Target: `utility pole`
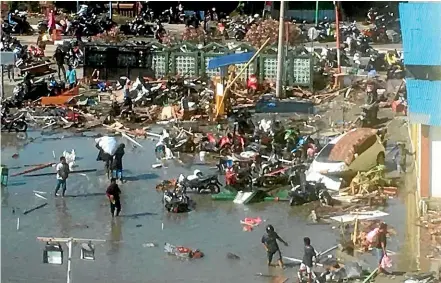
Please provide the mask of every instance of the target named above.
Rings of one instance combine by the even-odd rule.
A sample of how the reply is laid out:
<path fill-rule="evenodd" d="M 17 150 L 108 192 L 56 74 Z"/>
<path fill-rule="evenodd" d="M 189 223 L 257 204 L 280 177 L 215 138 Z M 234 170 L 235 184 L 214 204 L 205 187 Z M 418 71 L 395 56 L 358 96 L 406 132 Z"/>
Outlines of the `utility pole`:
<path fill-rule="evenodd" d="M 106 242 L 106 240 L 96 239 L 92 239 L 72 238 L 61 238 L 41 237 L 37 237 L 38 241 L 50 243 L 51 242 L 63 243 L 67 243 L 68 251 L 67 273 L 67 283 L 72 283 L 72 279 L 71 275 L 72 269 L 71 271 L 72 251 L 72 244 L 75 242 Z"/>
<path fill-rule="evenodd" d="M 315 17 L 315 26 L 318 26 L 319 8 L 319 1 L 316 1 Z"/>
<path fill-rule="evenodd" d="M 278 44 L 277 68 L 276 94 L 276 97 L 280 98 L 282 93 L 283 68 L 284 64 L 283 57 L 284 49 L 283 51 L 284 27 L 285 3 L 285 0 L 281 0 L 280 5 L 279 25 Z"/>
<path fill-rule="evenodd" d="M 338 1 L 334 1 L 335 8 L 336 26 L 336 40 L 337 56 L 338 74 L 342 73 L 341 72 L 340 50 L 340 28 L 339 9 L 339 5 Z"/>
<path fill-rule="evenodd" d="M 76 10 L 77 14 L 80 9 L 80 6 L 79 1 L 76 1 L 76 6 L 77 12 Z"/>
<path fill-rule="evenodd" d="M 109 19 L 112 20 L 112 1 L 109 1 Z"/>

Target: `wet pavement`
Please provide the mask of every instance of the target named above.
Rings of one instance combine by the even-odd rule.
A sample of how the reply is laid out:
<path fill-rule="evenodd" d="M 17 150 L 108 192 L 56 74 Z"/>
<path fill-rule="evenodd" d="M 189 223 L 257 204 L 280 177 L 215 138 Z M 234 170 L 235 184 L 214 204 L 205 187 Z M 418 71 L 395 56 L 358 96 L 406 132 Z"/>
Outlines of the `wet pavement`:
<path fill-rule="evenodd" d="M 93 136 L 97 133 L 85 133 L 86 137 L 72 137 L 72 133 L 67 132 L 60 134 L 42 136 L 36 131 L 29 131 L 27 140 L 18 140 L 14 134 L 2 134 L 2 164 L 22 169 L 10 169 L 10 175 L 25 169 L 23 165 L 54 162 L 53 150 L 57 158 L 66 150 L 76 149 L 78 170 L 97 168 L 98 172 L 70 175 L 67 184 L 67 195 L 79 197 L 54 198 L 52 194 L 56 183 L 55 176 L 31 177 L 10 177 L 8 189 L 2 195 L 2 282 L 59 282 L 66 279 L 66 264 L 67 248 L 65 248 L 65 264 L 61 266 L 42 264 L 43 243 L 36 241 L 36 236 L 72 237 L 108 240 L 107 243 L 96 243 L 96 261 L 81 261 L 79 245 L 74 246 L 72 277 L 75 282 L 236 282 L 240 276 L 241 282 L 269 282 L 268 278 L 256 277 L 255 273 L 272 274 L 284 274 L 292 282 L 298 267 L 281 270 L 266 267 L 266 255 L 260 242 L 266 224 L 272 223 L 278 232 L 291 246 L 282 248 L 283 255 L 302 258 L 302 238 L 308 235 L 317 251 L 324 250 L 338 243 L 338 232 L 332 229 L 332 225 L 311 225 L 306 222 L 306 216 L 309 212 L 300 207 L 290 208 L 287 203 L 263 203 L 244 206 L 226 202 L 212 201 L 209 196 L 192 196 L 197 202 L 197 209 L 187 214 L 169 214 L 162 209 L 161 196 L 155 189 L 155 185 L 162 179 L 176 178 L 179 173 L 191 173 L 195 168 L 207 173 L 215 171 L 207 166 L 185 164 L 170 160 L 166 168 L 152 169 L 152 164 L 156 163 L 153 153 L 155 142 L 151 140 L 139 141 L 145 148 L 134 148 L 126 139 L 126 153 L 124 161 L 125 172 L 128 182 L 122 185 L 122 218 L 111 219 L 107 198 L 103 195 L 79 196 L 86 194 L 104 193 L 108 183 L 104 175 L 102 163 L 96 161 L 97 152 Z M 408 244 L 414 233 L 406 224 L 413 223 L 413 217 L 406 212 L 406 193 L 400 198 L 391 200 L 385 210 L 391 214 L 383 219 L 396 229 L 398 235 L 389 241 L 389 250 L 400 251 L 400 257 L 394 258 L 398 270 L 413 270 L 414 245 Z M 205 253 L 205 258 L 191 261 L 181 261 L 164 254 L 162 246 L 165 242 L 199 249 Z M 244 218 L 258 216 L 267 221 L 251 232 L 243 232 L 239 221 Z M 24 215 L 23 211 L 46 202 L 33 194 L 33 190 L 46 192 L 48 206 Z M 242 258 L 238 261 L 225 258 L 228 251 L 238 255 Z M 374 266 L 374 256 L 364 255 L 363 259 Z M 158 247 L 142 247 L 147 243 L 157 243 Z M 400 119 L 389 124 L 394 127 L 399 127 Z M 37 173 L 53 172 L 54 168 L 47 168 Z M 17 217 L 20 217 L 20 230 L 16 230 Z M 14 153 L 20 154 L 17 159 L 11 158 Z M 134 216 L 149 213 L 154 215 Z"/>

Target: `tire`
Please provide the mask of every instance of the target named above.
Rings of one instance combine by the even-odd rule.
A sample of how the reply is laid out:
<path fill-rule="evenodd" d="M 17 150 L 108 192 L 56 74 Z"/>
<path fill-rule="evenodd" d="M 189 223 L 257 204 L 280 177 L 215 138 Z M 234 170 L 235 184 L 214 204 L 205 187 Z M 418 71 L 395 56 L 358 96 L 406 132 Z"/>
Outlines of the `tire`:
<path fill-rule="evenodd" d="M 208 186 L 207 184 L 206 190 L 209 190 L 211 194 L 216 194 L 220 193 L 220 187 L 216 184 L 209 184 Z M 201 191 L 201 189 L 199 189 L 198 193 L 202 192 Z"/>
<path fill-rule="evenodd" d="M 223 155 L 227 155 L 231 154 L 231 147 L 229 146 L 225 146 L 220 150 L 219 154 L 223 156 Z"/>
<path fill-rule="evenodd" d="M 385 165 L 385 156 L 384 152 L 382 152 L 378 154 L 376 160 L 376 164 L 379 165 Z"/>
<path fill-rule="evenodd" d="M 262 174 L 265 175 L 269 173 L 270 172 L 270 168 L 268 167 L 267 167 L 262 170 Z"/>
<path fill-rule="evenodd" d="M 73 69 L 76 69 L 79 65 L 79 60 L 78 59 L 74 59 L 73 61 L 72 59 L 72 65 Z"/>
<path fill-rule="evenodd" d="M 19 122 L 14 123 L 13 128 L 15 128 L 15 131 L 18 132 L 26 132 L 28 126 L 27 123 L 26 123 L 22 121 L 17 121 Z"/>

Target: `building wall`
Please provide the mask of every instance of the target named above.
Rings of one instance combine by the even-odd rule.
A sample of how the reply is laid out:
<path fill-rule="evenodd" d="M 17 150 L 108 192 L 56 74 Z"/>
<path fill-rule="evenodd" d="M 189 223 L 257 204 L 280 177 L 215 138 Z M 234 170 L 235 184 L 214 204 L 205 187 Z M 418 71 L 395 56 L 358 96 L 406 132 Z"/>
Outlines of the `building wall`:
<path fill-rule="evenodd" d="M 441 2 L 423 2 L 417 3 L 399 3 L 400 21 L 403 41 L 404 63 L 407 69 L 406 84 L 408 100 L 408 108 L 411 140 L 415 150 L 415 166 L 420 198 L 436 197 L 441 199 L 441 189 L 436 184 L 441 182 L 441 94 L 441 52 L 441 41 L 440 37 L 441 31 Z"/>
<path fill-rule="evenodd" d="M 430 180 L 430 196 L 432 197 L 441 198 L 441 127 L 431 126 L 429 130 L 430 150 L 430 169 L 431 173 Z"/>

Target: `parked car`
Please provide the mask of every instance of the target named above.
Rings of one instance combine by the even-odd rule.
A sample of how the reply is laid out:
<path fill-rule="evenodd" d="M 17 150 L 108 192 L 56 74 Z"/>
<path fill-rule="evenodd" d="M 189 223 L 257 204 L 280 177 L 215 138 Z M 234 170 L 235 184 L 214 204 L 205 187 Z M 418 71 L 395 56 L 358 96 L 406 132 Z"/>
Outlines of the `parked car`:
<path fill-rule="evenodd" d="M 341 135 L 332 140 L 318 153 L 307 172 L 306 177 L 307 181 L 314 181 L 324 183 L 327 189 L 337 191 L 340 187 L 344 177 L 354 175 L 360 171 L 366 171 L 377 165 L 385 163 L 385 148 L 377 130 L 368 128 L 358 128 Z"/>

